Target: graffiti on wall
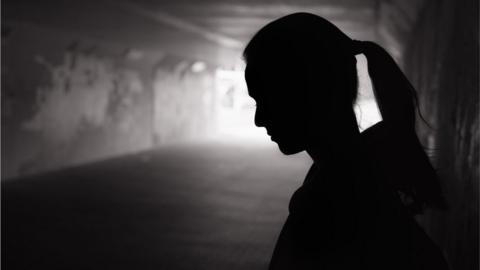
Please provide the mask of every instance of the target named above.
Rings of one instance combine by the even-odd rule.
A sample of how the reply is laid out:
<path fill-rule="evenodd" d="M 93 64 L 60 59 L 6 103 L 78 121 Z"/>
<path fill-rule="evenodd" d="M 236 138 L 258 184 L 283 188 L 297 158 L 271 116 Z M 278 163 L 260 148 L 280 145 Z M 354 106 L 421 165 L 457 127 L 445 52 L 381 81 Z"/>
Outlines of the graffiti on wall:
<path fill-rule="evenodd" d="M 40 56 L 36 56 L 36 61 L 47 69 L 51 77 L 51 84 L 37 88 L 36 111 L 32 118 L 22 124 L 25 129 L 38 132 L 48 140 L 60 143 L 66 143 L 72 140 L 81 129 L 89 126 L 98 127 L 107 124 L 107 121 L 116 120 L 111 118 L 118 114 L 132 103 L 132 96 L 143 91 L 142 83 L 135 72 L 127 71 L 118 71 L 107 61 L 93 56 L 71 53 L 65 53 L 64 62 L 57 66 L 52 65 Z M 121 122 L 121 127 L 128 128 L 128 120 Z"/>
<path fill-rule="evenodd" d="M 2 58 L 2 171 L 2 179 L 62 168 L 141 151 L 152 148 L 154 142 L 164 144 L 182 139 L 201 136 L 212 127 L 215 113 L 215 85 L 212 67 L 203 62 L 163 53 L 160 48 L 153 53 L 126 47 L 121 44 L 107 44 L 66 35 L 51 29 L 13 24 L 14 30 L 7 38 L 2 39 L 2 50 L 10 52 Z M 41 43 L 37 38 L 42 36 Z"/>
<path fill-rule="evenodd" d="M 111 58 L 106 58 L 80 52 L 67 51 L 59 64 L 53 64 L 41 55 L 32 56 L 48 77 L 45 84 L 38 84 L 34 90 L 35 98 L 33 105 L 18 99 L 19 109 L 33 107 L 32 113 L 26 118 L 21 119 L 19 129 L 8 132 L 21 135 L 24 141 L 14 139 L 13 135 L 7 137 L 14 145 L 10 146 L 16 158 L 11 160 L 7 165 L 9 169 L 8 175 L 24 174 L 73 165 L 146 149 L 151 146 L 151 121 L 148 115 L 150 98 L 145 88 L 145 78 L 141 77 L 139 72 L 121 66 Z M 5 121 L 14 122 L 17 118 L 12 118 Z M 32 74 L 22 74 L 27 77 Z"/>

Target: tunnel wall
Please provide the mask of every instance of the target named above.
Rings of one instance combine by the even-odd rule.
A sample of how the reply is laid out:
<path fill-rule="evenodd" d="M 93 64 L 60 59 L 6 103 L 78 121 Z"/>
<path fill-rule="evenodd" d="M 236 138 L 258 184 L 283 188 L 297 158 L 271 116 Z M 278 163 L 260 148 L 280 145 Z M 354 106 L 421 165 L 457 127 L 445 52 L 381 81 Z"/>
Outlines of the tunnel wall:
<path fill-rule="evenodd" d="M 153 72 L 154 109 L 153 114 L 153 138 L 155 144 L 163 144 L 180 139 L 189 140 L 198 138 L 208 134 L 214 129 L 215 119 L 215 96 L 216 92 L 215 75 L 215 71 L 211 67 L 207 67 L 205 63 L 200 61 L 192 63 L 178 57 L 167 56 L 158 62 Z M 198 70 L 192 69 L 194 65 L 199 66 Z"/>
<path fill-rule="evenodd" d="M 459 1 L 429 1 L 421 13 L 410 38 L 405 55 L 405 70 L 419 93 L 419 99 L 423 115 L 432 127 L 420 124 L 418 129 L 422 140 L 432 158 L 440 176 L 448 206 L 446 212 L 430 211 L 421 221 L 429 233 L 442 248 L 453 270 L 469 270 L 478 269 L 478 225 L 479 203 L 478 198 L 479 184 L 479 125 L 478 38 L 478 1 L 463 0 Z"/>
<path fill-rule="evenodd" d="M 208 94 L 212 91 L 213 72 L 208 69 L 195 73 L 189 68 L 192 61 L 157 53 L 142 52 L 119 45 L 77 36 L 73 34 L 35 25 L 16 22 L 2 23 L 2 180 L 8 178 L 71 166 L 140 151 L 162 144 L 202 135 L 208 130 L 209 110 L 203 106 L 209 104 Z M 192 101 L 192 97 L 202 98 L 203 102 Z"/>

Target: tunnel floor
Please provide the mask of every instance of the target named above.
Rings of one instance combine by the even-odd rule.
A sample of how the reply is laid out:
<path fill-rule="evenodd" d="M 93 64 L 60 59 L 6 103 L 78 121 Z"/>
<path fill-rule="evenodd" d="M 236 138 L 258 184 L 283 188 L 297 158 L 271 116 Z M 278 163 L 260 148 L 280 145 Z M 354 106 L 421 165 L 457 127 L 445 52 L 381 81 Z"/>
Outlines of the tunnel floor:
<path fill-rule="evenodd" d="M 2 265 L 4 269 L 248 269 L 266 269 L 278 234 L 286 217 L 289 197 L 302 182 L 310 163 L 304 155 L 284 158 L 274 146 L 243 146 L 239 144 L 225 144 L 209 142 L 172 146 L 68 169 L 2 182 Z"/>

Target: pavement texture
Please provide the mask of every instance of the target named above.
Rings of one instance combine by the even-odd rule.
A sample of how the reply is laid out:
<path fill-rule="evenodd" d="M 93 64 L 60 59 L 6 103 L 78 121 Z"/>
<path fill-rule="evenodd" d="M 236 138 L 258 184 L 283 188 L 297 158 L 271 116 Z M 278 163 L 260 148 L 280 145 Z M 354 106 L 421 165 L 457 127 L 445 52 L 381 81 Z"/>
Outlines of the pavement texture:
<path fill-rule="evenodd" d="M 285 157 L 273 146 L 249 145 L 206 142 L 176 145 L 72 168 L 2 182 L 2 269 L 193 269 L 197 270 L 208 269 L 267 269 L 276 239 L 288 213 L 288 201 L 294 190 L 300 186 L 312 161 L 303 154 Z"/>

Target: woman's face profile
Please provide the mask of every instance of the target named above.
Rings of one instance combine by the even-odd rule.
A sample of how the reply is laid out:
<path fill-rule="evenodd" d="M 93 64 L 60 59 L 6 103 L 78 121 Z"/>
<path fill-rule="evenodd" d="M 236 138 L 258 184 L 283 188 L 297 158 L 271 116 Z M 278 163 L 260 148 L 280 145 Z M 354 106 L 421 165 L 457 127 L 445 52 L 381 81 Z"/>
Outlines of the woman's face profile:
<path fill-rule="evenodd" d="M 261 67 L 248 63 L 245 72 L 245 79 L 247 84 L 249 95 L 256 101 L 255 121 L 255 125 L 259 127 L 265 127 L 272 141 L 277 143 L 281 152 L 288 155 L 297 153 L 306 149 L 305 144 L 307 136 L 307 119 L 305 111 L 305 101 L 301 94 L 303 91 L 298 88 L 303 87 L 293 78 L 292 73 L 284 69 Z"/>

